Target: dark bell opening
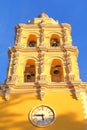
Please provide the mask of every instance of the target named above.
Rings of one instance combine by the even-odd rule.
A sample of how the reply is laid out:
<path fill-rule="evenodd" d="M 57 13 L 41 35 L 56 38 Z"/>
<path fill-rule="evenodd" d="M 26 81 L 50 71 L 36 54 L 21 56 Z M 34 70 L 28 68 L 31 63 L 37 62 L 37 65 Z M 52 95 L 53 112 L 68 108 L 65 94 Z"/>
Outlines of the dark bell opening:
<path fill-rule="evenodd" d="M 29 46 L 31 47 L 35 47 L 36 43 L 35 41 L 31 41 L 30 43 L 29 41 Z"/>
<path fill-rule="evenodd" d="M 29 73 L 27 76 L 27 79 L 30 79 L 31 77 L 31 75 Z"/>
<path fill-rule="evenodd" d="M 56 65 L 54 69 L 54 74 L 58 74 L 59 72 L 58 66 Z"/>
<path fill-rule="evenodd" d="M 58 43 L 54 43 L 53 42 L 52 47 L 57 47 L 58 45 Z"/>
<path fill-rule="evenodd" d="M 58 40 L 55 38 L 51 40 L 51 46 L 53 47 L 57 47 L 59 44 Z"/>
<path fill-rule="evenodd" d="M 59 72 L 59 70 L 54 70 L 54 74 L 58 74 Z"/>

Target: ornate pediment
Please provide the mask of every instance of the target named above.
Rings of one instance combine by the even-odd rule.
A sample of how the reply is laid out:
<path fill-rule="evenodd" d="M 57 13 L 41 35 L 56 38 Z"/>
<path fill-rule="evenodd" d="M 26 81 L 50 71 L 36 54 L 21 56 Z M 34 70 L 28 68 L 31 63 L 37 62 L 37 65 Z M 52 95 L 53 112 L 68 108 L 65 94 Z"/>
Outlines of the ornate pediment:
<path fill-rule="evenodd" d="M 37 24 L 41 23 L 48 24 L 58 24 L 58 21 L 54 20 L 54 19 L 49 17 L 46 13 L 41 13 L 38 17 L 33 19 L 34 20 L 29 21 L 30 24 Z"/>

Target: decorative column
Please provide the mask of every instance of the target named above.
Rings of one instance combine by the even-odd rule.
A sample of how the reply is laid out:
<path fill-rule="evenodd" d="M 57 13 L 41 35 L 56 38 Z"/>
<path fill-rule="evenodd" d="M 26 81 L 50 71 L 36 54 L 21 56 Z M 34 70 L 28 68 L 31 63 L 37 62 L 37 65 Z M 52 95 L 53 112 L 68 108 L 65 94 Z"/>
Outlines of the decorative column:
<path fill-rule="evenodd" d="M 44 57 L 45 55 L 43 51 L 40 51 L 38 55 L 39 62 L 39 66 L 40 76 L 40 81 L 45 81 L 46 79 L 46 75 L 44 73 Z"/>
<path fill-rule="evenodd" d="M 39 63 L 37 61 L 35 65 L 36 67 L 36 78 L 35 80 L 37 83 L 40 78 L 39 65 Z"/>
<path fill-rule="evenodd" d="M 71 26 L 67 24 L 66 25 L 62 24 L 60 24 L 62 31 L 61 29 L 62 33 L 62 37 L 63 35 L 62 39 L 64 43 L 63 45 L 66 46 L 71 46 L 72 44 L 72 39 L 70 34 L 71 32 Z"/>
<path fill-rule="evenodd" d="M 43 47 L 44 45 L 44 28 L 43 27 L 44 21 L 43 19 L 39 25 L 40 27 L 40 46 Z"/>
<path fill-rule="evenodd" d="M 12 70 L 12 60 L 13 54 L 11 49 L 10 47 L 8 52 L 9 58 L 9 63 L 8 70 L 8 74 L 6 82 L 10 82 L 11 81 L 11 77 L 12 73 L 11 74 Z"/>
<path fill-rule="evenodd" d="M 18 60 L 18 56 L 20 55 L 15 52 L 13 55 L 12 66 L 12 70 L 11 74 L 12 74 L 11 78 L 11 82 L 15 82 L 16 81 L 18 77 L 17 72 Z"/>
<path fill-rule="evenodd" d="M 16 46 L 21 47 L 21 41 L 20 43 L 21 39 L 21 34 L 22 30 L 21 30 L 19 25 L 16 26 L 16 31 L 15 44 Z"/>
<path fill-rule="evenodd" d="M 70 30 L 66 29 L 65 31 L 66 35 L 66 41 L 67 45 L 71 45 L 72 44 L 72 40 L 70 34 Z"/>
<path fill-rule="evenodd" d="M 65 50 L 64 53 L 65 59 L 66 71 L 66 77 L 67 75 L 66 79 L 71 82 L 74 81 L 74 75 L 72 71 L 72 67 L 71 54 Z"/>

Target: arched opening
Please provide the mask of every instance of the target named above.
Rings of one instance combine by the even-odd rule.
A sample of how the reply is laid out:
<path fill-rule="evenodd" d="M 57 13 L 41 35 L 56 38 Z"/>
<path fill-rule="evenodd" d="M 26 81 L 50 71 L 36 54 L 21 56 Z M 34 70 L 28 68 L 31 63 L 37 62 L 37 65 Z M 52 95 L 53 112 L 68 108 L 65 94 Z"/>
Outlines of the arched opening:
<path fill-rule="evenodd" d="M 50 39 L 50 46 L 52 47 L 56 47 L 60 46 L 60 39 L 58 35 L 54 34 L 53 34 Z"/>
<path fill-rule="evenodd" d="M 30 47 L 36 47 L 37 43 L 37 39 L 36 35 L 30 34 L 32 35 L 29 35 L 27 46 Z"/>
<path fill-rule="evenodd" d="M 63 67 L 61 61 L 62 60 L 57 59 L 53 59 L 51 66 L 50 72 L 51 76 L 51 81 L 54 82 L 62 82 L 64 80 L 63 76 L 64 78 L 63 73 Z"/>
<path fill-rule="evenodd" d="M 33 59 L 29 59 L 29 61 L 28 59 L 25 66 L 24 75 L 24 82 L 35 82 L 35 76 L 36 72 L 35 61 Z"/>

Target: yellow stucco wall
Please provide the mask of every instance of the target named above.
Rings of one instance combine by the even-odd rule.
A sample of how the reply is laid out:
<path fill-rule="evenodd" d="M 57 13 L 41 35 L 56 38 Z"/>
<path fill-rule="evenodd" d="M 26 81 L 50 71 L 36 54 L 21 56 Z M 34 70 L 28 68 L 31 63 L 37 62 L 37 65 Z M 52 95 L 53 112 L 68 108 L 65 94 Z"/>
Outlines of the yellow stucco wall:
<path fill-rule="evenodd" d="M 40 100 L 38 94 L 34 93 L 36 94 L 12 94 L 10 95 L 10 99 L 9 101 L 5 101 L 3 98 L 3 96 L 0 97 L 0 130 L 45 130 L 43 129 L 48 130 L 85 130 L 84 116 L 83 112 L 82 103 L 81 105 L 81 100 L 80 98 L 77 100 L 72 97 L 70 92 L 49 92 L 45 94 L 45 97 L 43 101 Z M 32 125 L 28 118 L 28 115 L 31 109 L 36 106 L 42 104 L 46 104 L 52 107 L 54 110 L 56 114 L 56 121 L 51 125 L 45 128 L 39 128 L 35 126 Z"/>

